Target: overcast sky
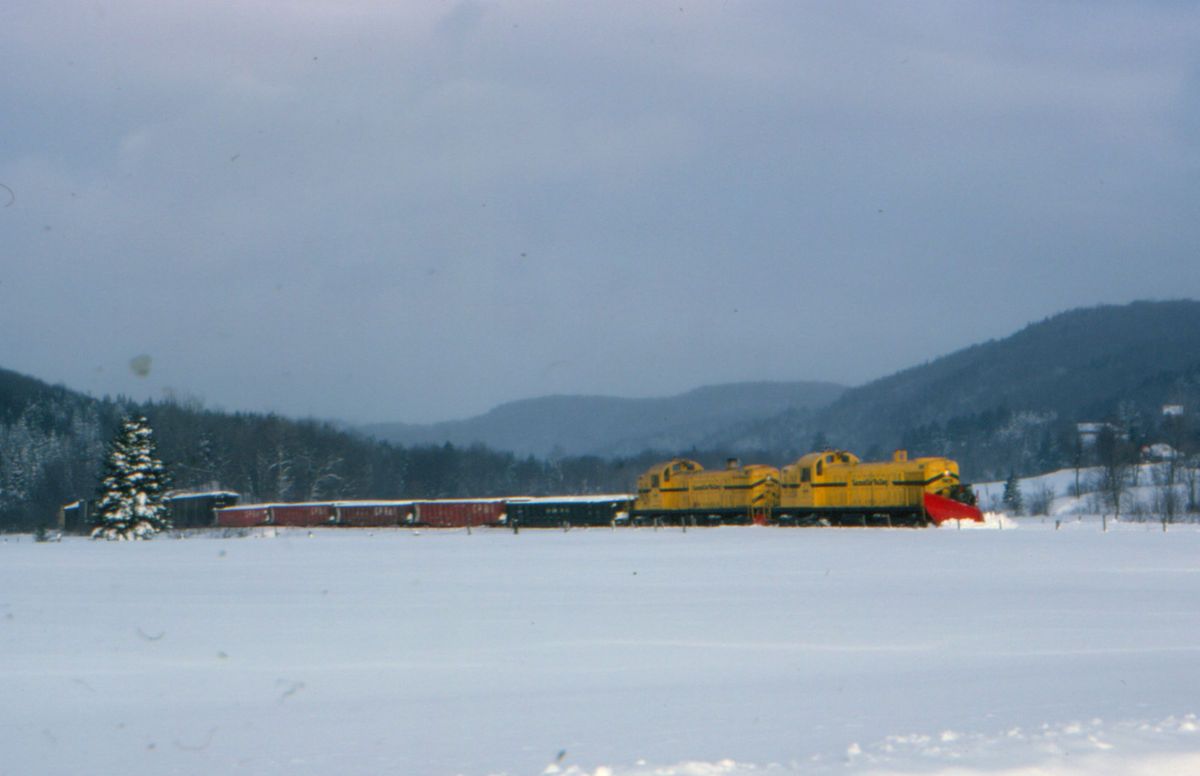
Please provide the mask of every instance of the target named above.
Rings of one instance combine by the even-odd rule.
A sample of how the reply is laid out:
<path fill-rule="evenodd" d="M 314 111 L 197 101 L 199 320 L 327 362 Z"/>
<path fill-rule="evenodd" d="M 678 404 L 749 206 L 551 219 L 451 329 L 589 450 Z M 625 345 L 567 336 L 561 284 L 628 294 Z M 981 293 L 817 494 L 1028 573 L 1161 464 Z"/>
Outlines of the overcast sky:
<path fill-rule="evenodd" d="M 1146 298 L 1200 297 L 1200 14 L 1195 3 L 1047 3 L 553 2 L 163 2 L 159 0 L 78 3 L 5 0 L 0 12 L 0 365 L 95 394 L 195 396 L 211 406 L 363 421 L 425 421 L 468 416 L 507 400 L 553 393 L 665 395 L 720 381 L 808 379 L 861 383 L 1073 307 Z"/>

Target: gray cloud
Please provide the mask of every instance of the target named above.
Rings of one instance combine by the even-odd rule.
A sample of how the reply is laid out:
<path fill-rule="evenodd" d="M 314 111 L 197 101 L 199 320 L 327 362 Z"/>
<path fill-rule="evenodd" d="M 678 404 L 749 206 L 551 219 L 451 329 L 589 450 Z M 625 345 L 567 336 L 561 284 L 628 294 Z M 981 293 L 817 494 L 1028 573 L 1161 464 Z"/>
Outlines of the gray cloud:
<path fill-rule="evenodd" d="M 0 211 L 0 327 L 0 364 L 96 392 L 188 391 L 220 406 L 367 419 L 428 419 L 466 415 L 507 399 L 550 392 L 655 394 L 740 378 L 866 380 L 1075 305 L 1200 294 L 1194 247 L 1199 236 L 1200 14 L 1189 4 L 841 4 L 829 10 L 793 3 L 423 4 L 231 4 L 9 5 L 0 19 L 0 100 L 7 106 L 0 176 L 18 200 Z M 154 371 L 135 379 L 126 364 L 142 352 L 154 357 Z"/>

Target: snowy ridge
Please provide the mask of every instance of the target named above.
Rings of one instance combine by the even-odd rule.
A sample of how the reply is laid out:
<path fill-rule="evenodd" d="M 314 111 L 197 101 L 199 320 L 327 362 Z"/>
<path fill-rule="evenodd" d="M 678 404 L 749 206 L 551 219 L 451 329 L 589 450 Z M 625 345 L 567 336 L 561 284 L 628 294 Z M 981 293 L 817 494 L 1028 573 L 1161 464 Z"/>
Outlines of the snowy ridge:
<path fill-rule="evenodd" d="M 802 762 L 755 764 L 726 759 L 713 762 L 692 761 L 654 765 L 641 761 L 629 766 L 602 766 L 592 769 L 552 763 L 543 770 L 543 776 L 742 776 L 845 773 L 861 776 L 1081 776 L 1154 776 L 1200 774 L 1200 721 L 1194 713 L 1152 721 L 1131 719 L 1109 724 L 1100 719 L 1041 725 L 1031 731 L 1016 727 L 984 734 L 951 730 L 891 735 L 863 746 L 854 741 L 841 753 L 814 755 Z M 503 772 L 494 776 L 510 776 Z"/>

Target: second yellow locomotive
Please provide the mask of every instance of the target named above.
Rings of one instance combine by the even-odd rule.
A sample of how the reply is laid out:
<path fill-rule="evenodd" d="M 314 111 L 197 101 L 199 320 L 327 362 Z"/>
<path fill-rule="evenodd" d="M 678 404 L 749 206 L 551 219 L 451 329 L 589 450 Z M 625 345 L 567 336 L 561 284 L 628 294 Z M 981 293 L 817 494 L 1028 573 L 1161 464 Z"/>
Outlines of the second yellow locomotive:
<path fill-rule="evenodd" d="M 679 458 L 654 466 L 637 480 L 637 494 L 632 515 L 634 519 L 701 520 L 708 522 L 745 522 L 766 523 L 779 503 L 779 470 L 775 467 L 760 465 L 743 466 L 735 459 L 729 459 L 724 470 L 706 470 L 696 461 Z"/>

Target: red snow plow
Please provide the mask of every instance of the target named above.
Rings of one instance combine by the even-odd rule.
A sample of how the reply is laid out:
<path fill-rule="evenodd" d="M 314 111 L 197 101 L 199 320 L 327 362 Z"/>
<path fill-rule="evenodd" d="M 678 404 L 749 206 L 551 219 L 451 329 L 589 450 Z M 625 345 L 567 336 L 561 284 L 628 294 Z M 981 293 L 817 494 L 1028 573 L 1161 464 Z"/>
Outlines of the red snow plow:
<path fill-rule="evenodd" d="M 924 496 L 924 508 L 926 513 L 935 525 L 940 525 L 944 522 L 951 520 L 971 520 L 980 523 L 984 522 L 983 514 L 976 506 L 932 493 L 926 492 Z"/>

